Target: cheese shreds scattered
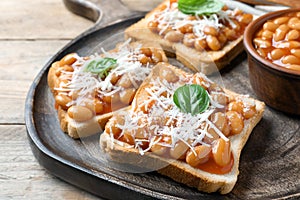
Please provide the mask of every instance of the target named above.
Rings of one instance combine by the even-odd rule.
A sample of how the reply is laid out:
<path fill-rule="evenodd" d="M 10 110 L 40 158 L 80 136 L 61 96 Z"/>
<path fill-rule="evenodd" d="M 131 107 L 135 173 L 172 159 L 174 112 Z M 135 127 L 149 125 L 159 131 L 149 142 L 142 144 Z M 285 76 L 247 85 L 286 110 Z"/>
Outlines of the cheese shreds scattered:
<path fill-rule="evenodd" d="M 117 123 L 115 126 L 122 130 L 119 139 L 126 134 L 128 134 L 132 136 L 134 140 L 134 146 L 142 156 L 146 152 L 151 151 L 152 146 L 156 144 L 167 147 L 174 148 L 176 143 L 180 141 L 184 143 L 194 152 L 194 147 L 199 144 L 207 146 L 212 145 L 204 142 L 204 137 L 212 138 L 212 135 L 208 131 L 208 127 L 212 128 L 220 137 L 226 141 L 229 139 L 210 121 L 210 117 L 217 109 L 225 107 L 210 97 L 210 104 L 207 110 L 202 113 L 194 115 L 181 112 L 177 106 L 176 107 L 173 101 L 173 95 L 176 89 L 185 84 L 192 84 L 192 76 L 187 76 L 185 77 L 180 77 L 179 81 L 174 83 L 170 83 L 157 77 L 152 79 L 143 90 L 147 93 L 144 95 L 138 95 L 133 103 L 130 111 L 116 114 L 124 118 L 124 123 L 120 124 Z M 209 86 L 213 83 L 202 74 L 196 74 L 197 78 L 201 79 L 203 84 Z M 149 146 L 145 149 L 142 148 L 143 142 L 147 142 Z M 171 143 L 164 142 L 162 138 L 170 138 Z M 225 94 L 220 91 L 216 94 Z M 112 131 L 109 132 L 113 135 Z"/>
<path fill-rule="evenodd" d="M 208 15 L 195 16 L 195 19 L 189 15 L 183 13 L 178 10 L 178 3 L 170 3 L 165 4 L 166 8 L 163 10 L 155 13 L 150 20 L 157 20 L 159 24 L 158 27 L 160 30 L 159 34 L 161 35 L 170 27 L 175 30 L 177 30 L 182 27 L 186 25 L 193 25 L 193 33 L 200 39 L 206 38 L 207 35 L 203 31 L 206 26 L 212 27 L 218 30 L 223 27 L 225 23 L 228 23 L 233 29 L 236 28 L 236 24 L 232 20 L 236 11 L 234 10 L 228 10 L 224 11 L 222 10 L 217 13 L 212 14 Z"/>
<path fill-rule="evenodd" d="M 126 74 L 131 82 L 135 88 L 138 88 L 140 83 L 147 77 L 151 70 L 153 64 L 148 63 L 144 65 L 139 61 L 141 56 L 145 55 L 140 52 L 141 44 L 131 46 L 130 44 L 131 40 L 129 39 L 117 47 L 117 50 L 109 52 L 102 49 L 102 55 L 91 55 L 88 59 L 77 56 L 76 58 L 77 60 L 72 66 L 74 70 L 73 72 L 66 72 L 62 71 L 62 75 L 59 77 L 62 81 L 60 85 L 55 90 L 60 94 L 64 94 L 72 96 L 73 93 L 76 92 L 78 96 L 66 105 L 68 106 L 75 105 L 84 105 L 89 101 L 93 101 L 93 95 L 96 91 L 98 97 L 109 96 L 124 89 L 123 87 L 116 85 L 112 84 L 113 75 L 120 76 Z M 103 79 L 100 79 L 97 75 L 90 72 L 85 71 L 86 67 L 90 62 L 94 61 L 98 61 L 105 57 L 113 58 L 117 60 L 117 65 L 115 68 L 111 69 L 107 76 Z"/>

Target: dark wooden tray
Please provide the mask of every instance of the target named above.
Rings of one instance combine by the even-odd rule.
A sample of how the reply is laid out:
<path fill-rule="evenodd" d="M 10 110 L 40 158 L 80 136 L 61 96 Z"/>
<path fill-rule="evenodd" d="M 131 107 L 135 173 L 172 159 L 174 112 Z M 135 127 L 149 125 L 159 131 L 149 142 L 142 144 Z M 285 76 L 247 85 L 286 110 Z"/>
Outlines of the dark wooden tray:
<path fill-rule="evenodd" d="M 94 194 L 109 199 L 222 199 L 295 199 L 300 198 L 300 118 L 295 116 L 289 116 L 267 107 L 263 119 L 253 131 L 242 153 L 240 164 L 240 174 L 236 185 L 231 193 L 224 195 L 203 193 L 196 190 L 175 182 L 170 179 L 153 172 L 141 174 L 134 174 L 117 171 L 110 168 L 105 162 L 101 162 L 101 154 L 97 155 L 99 135 L 91 137 L 83 141 L 79 140 L 73 140 L 60 130 L 58 121 L 54 107 L 54 100 L 47 85 L 47 74 L 51 63 L 62 58 L 66 53 L 75 52 L 81 55 L 85 55 L 92 49 L 96 48 L 100 42 L 106 39 L 113 33 L 121 32 L 130 25 L 140 19 L 140 17 L 132 17 L 104 27 L 96 26 L 78 37 L 53 56 L 43 68 L 34 81 L 27 96 L 25 112 L 25 117 L 28 135 L 33 152 L 39 163 L 56 176 L 68 182 Z M 225 87 L 239 93 L 248 94 L 255 97 L 249 82 L 246 56 L 245 52 L 231 63 L 229 67 L 221 72 L 222 77 Z M 95 147 L 95 152 L 89 151 L 89 147 Z"/>

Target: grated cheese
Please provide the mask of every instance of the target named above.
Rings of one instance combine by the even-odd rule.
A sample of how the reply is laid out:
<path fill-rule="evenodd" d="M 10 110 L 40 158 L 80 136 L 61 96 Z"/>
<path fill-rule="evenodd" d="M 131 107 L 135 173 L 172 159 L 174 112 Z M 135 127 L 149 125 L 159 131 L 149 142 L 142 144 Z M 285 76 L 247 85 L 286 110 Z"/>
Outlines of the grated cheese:
<path fill-rule="evenodd" d="M 153 64 L 148 63 L 144 66 L 139 60 L 140 56 L 144 55 L 139 51 L 142 46 L 141 43 L 135 47 L 130 46 L 131 39 L 128 40 L 119 46 L 116 51 L 109 52 L 102 49 L 102 55 L 93 55 L 87 60 L 81 57 L 77 56 L 77 60 L 72 66 L 74 70 L 73 72 L 68 72 L 62 71 L 60 78 L 62 81 L 59 86 L 55 90 L 60 94 L 72 95 L 74 92 L 78 92 L 78 98 L 74 99 L 66 105 L 68 106 L 75 105 L 85 105 L 89 101 L 93 100 L 92 94 L 96 91 L 99 97 L 110 96 L 124 89 L 120 86 L 111 84 L 113 74 L 120 76 L 127 74 L 134 87 L 137 88 L 139 87 L 139 82 L 142 82 L 147 76 L 150 72 Z M 113 58 L 117 60 L 117 67 L 111 70 L 109 74 L 102 80 L 96 75 L 85 71 L 86 66 L 88 66 L 90 62 L 99 60 L 104 57 L 108 57 Z"/>
<path fill-rule="evenodd" d="M 196 15 L 196 20 L 192 20 L 189 15 L 183 13 L 178 10 L 178 3 L 172 3 L 168 2 L 165 9 L 161 11 L 155 13 L 150 19 L 150 21 L 157 20 L 159 24 L 158 27 L 160 30 L 159 34 L 162 35 L 170 26 L 173 30 L 177 30 L 182 27 L 189 24 L 193 26 L 193 31 L 196 36 L 200 39 L 206 38 L 207 35 L 203 31 L 206 26 L 213 27 L 217 30 L 225 26 L 224 23 L 228 22 L 233 29 L 236 28 L 236 24 L 232 20 L 236 11 L 229 9 L 225 11 L 222 10 L 217 13 L 212 14 L 208 15 L 202 15 L 200 16 Z"/>
<path fill-rule="evenodd" d="M 134 145 L 141 155 L 148 151 L 150 151 L 152 146 L 156 144 L 167 147 L 174 148 L 177 142 L 182 141 L 195 153 L 194 148 L 196 145 L 201 144 L 207 146 L 211 146 L 202 140 L 206 137 L 212 138 L 208 131 L 208 127 L 212 128 L 218 135 L 226 141 L 229 139 L 208 119 L 218 108 L 225 106 L 219 104 L 210 97 L 210 104 L 207 110 L 202 113 L 193 116 L 189 113 L 182 113 L 179 109 L 173 102 L 173 95 L 176 89 L 184 84 L 192 84 L 191 77 L 180 77 L 179 81 L 175 83 L 170 83 L 159 78 L 152 79 L 148 85 L 152 86 L 143 89 L 148 93 L 148 96 L 138 96 L 135 98 L 142 98 L 141 104 L 133 104 L 130 112 L 126 114 L 126 112 L 118 114 L 124 117 L 124 124 L 116 124 L 116 126 L 122 130 L 121 136 L 127 132 L 133 136 L 134 141 Z M 160 141 L 152 141 L 159 136 L 170 137 L 172 142 L 170 144 Z M 135 137 L 136 131 L 142 127 L 144 137 L 143 139 Z M 201 80 L 207 80 L 206 85 L 212 83 L 202 74 L 198 73 L 197 76 L 200 76 Z M 140 141 L 148 142 L 149 146 L 144 150 L 141 145 L 144 144 Z M 143 108 L 147 108 L 154 101 L 155 103 L 148 109 L 147 113 L 142 112 Z"/>

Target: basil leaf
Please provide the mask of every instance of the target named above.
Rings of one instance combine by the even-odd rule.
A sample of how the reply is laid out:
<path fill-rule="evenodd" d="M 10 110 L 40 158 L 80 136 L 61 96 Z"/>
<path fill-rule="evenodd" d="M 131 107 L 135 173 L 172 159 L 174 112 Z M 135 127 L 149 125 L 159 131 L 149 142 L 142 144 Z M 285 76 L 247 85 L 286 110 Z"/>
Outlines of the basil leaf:
<path fill-rule="evenodd" d="M 107 76 L 109 71 L 117 66 L 117 60 L 113 58 L 105 57 L 106 58 L 102 58 L 99 60 L 93 60 L 87 64 L 87 65 L 84 70 L 86 72 L 90 72 L 99 76 L 99 78 L 103 78 Z"/>
<path fill-rule="evenodd" d="M 199 85 L 195 84 L 190 84 L 192 85 L 185 85 L 178 88 L 176 90 L 173 96 L 173 101 L 178 108 L 183 112 L 186 113 L 190 113 L 193 115 L 204 112 L 208 107 L 209 105 L 209 97 L 207 92 L 204 88 Z"/>
<path fill-rule="evenodd" d="M 198 15 L 205 14 L 211 14 L 219 12 L 223 7 L 225 5 L 223 2 L 216 0 L 178 0 L 178 9 L 182 12 L 186 14 Z"/>

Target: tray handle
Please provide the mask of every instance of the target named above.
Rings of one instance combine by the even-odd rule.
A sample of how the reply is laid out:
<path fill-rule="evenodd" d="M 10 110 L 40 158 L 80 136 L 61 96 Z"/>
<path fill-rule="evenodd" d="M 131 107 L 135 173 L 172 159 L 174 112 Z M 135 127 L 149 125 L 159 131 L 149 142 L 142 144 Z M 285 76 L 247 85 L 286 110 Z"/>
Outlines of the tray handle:
<path fill-rule="evenodd" d="M 88 19 L 96 23 L 94 28 L 98 28 L 103 27 L 116 21 L 137 16 L 141 16 L 146 13 L 142 12 L 132 11 L 125 6 L 118 0 L 95 0 L 91 1 L 87 0 L 63 0 L 64 3 L 67 9 L 75 14 L 79 15 Z"/>

